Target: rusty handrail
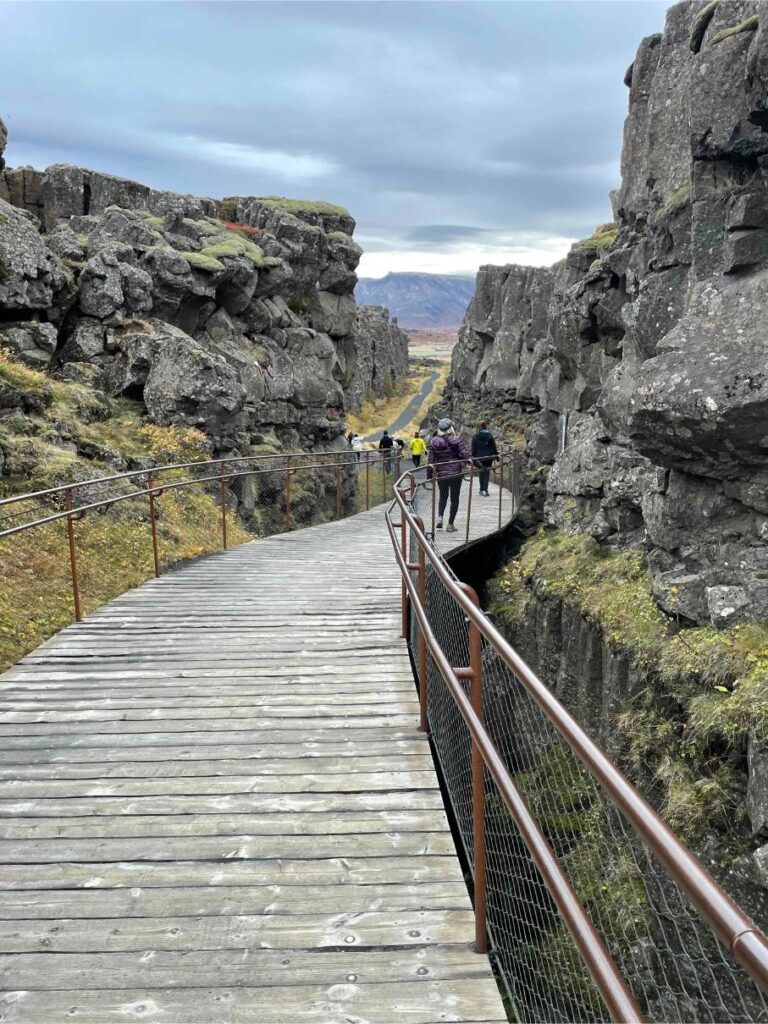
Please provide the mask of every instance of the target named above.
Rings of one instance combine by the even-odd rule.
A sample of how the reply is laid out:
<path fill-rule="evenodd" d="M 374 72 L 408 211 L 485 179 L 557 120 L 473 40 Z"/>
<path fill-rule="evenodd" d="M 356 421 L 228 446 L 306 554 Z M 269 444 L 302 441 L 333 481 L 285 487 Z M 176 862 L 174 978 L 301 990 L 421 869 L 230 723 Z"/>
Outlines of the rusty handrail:
<path fill-rule="evenodd" d="M 434 662 L 444 679 L 487 769 L 497 786 L 513 819 L 553 898 L 582 956 L 604 999 L 614 1021 L 626 1024 L 642 1024 L 645 1020 L 632 995 L 543 834 L 520 794 L 500 754 L 485 728 L 470 698 L 465 694 L 458 673 L 465 677 L 467 672 L 452 667 L 432 631 L 428 618 L 409 573 L 408 564 L 400 552 L 394 524 L 388 512 L 386 519 L 396 558 L 410 596 L 412 610 L 416 617 L 422 635 Z M 430 547 L 422 530 L 419 541 L 422 552 Z M 397 500 L 402 511 L 406 508 L 400 492 L 396 489 Z M 413 518 L 409 516 L 401 521 L 413 524 Z M 485 951 L 484 943 L 478 942 L 479 951 Z M 473 798 L 477 798 L 477 790 L 473 785 Z M 473 603 L 472 597 L 464 594 L 469 603 Z M 482 892 L 481 897 L 484 906 L 485 896 Z"/>
<path fill-rule="evenodd" d="M 0 507 L 22 502 L 43 496 L 61 495 L 65 500 L 77 486 L 82 488 L 135 477 L 149 478 L 153 481 L 152 486 L 120 495 L 114 495 L 83 505 L 77 505 L 35 520 L 0 531 L 0 540 L 28 530 L 70 517 L 74 514 L 82 516 L 87 512 L 106 507 L 128 500 L 146 497 L 151 493 L 156 495 L 161 491 L 177 490 L 199 484 L 214 483 L 288 470 L 292 474 L 303 470 L 352 468 L 359 465 L 357 457 L 346 452 L 314 453 L 321 457 L 334 456 L 334 460 L 296 465 L 261 468 L 227 473 L 222 472 L 223 467 L 242 461 L 252 461 L 261 457 L 238 458 L 178 464 L 148 469 L 66 485 L 44 491 L 11 496 L 0 501 Z M 155 474 L 162 470 L 167 471 L 188 468 L 195 466 L 218 466 L 220 471 L 211 475 L 191 478 L 179 481 L 155 481 Z M 374 464 L 385 462 L 385 458 L 378 451 L 374 451 Z M 296 453 L 279 456 L 285 460 L 292 460 L 297 457 Z M 273 460 L 275 456 L 263 456 L 265 460 Z M 298 453 L 306 457 L 313 453 Z"/>
<path fill-rule="evenodd" d="M 364 464 L 358 453 L 350 450 L 338 451 L 287 453 L 259 456 L 245 456 L 171 464 L 70 483 L 40 491 L 12 495 L 0 500 L 0 524 L 14 522 L 0 530 L 0 541 L 60 521 L 65 521 L 73 618 L 80 622 L 83 613 L 78 550 L 75 524 L 90 512 L 109 509 L 114 505 L 141 500 L 147 501 L 153 572 L 156 577 L 162 572 L 157 525 L 159 511 L 155 500 L 165 493 L 201 485 L 217 495 L 221 548 L 227 549 L 230 536 L 227 490 L 232 481 L 266 474 L 285 476 L 284 493 L 285 502 L 284 521 L 286 529 L 291 530 L 291 477 L 303 471 L 331 471 L 335 479 L 335 518 L 341 518 L 344 511 L 342 495 L 342 470 L 352 471 L 359 479 L 365 467 L 365 508 L 370 506 L 369 474 L 371 465 L 381 465 L 385 485 L 381 500 L 386 501 L 389 490 L 385 465 L 390 462 L 397 471 L 388 479 L 397 480 L 402 460 L 385 451 L 366 451 Z M 205 474 L 178 479 L 159 476 L 174 471 L 181 472 L 192 468 L 205 470 Z M 109 493 L 91 501 L 85 488 L 101 486 Z M 117 481 L 126 482 L 129 487 L 141 483 L 141 489 L 129 489 L 126 494 L 108 486 Z M 79 489 L 82 505 L 72 499 Z M 23 508 L 31 501 L 32 509 Z"/>
<path fill-rule="evenodd" d="M 476 628 L 536 703 L 589 773 L 629 822 L 640 839 L 649 848 L 694 906 L 699 915 L 763 992 L 768 994 L 768 939 L 756 925 L 724 891 L 709 873 L 672 832 L 656 811 L 600 749 L 466 593 L 426 535 L 420 518 L 414 514 L 400 487 L 396 486 L 395 497 L 386 514 L 389 530 L 392 537 L 392 511 L 397 505 L 402 522 L 407 523 L 419 549 L 419 558 L 425 558 L 471 625 Z M 460 699 L 454 684 L 458 682 L 430 629 L 426 613 L 410 578 L 409 569 L 395 544 L 395 556 L 406 581 L 412 608 L 435 661 L 478 745 L 482 725 L 472 719 L 463 690 Z M 493 775 L 504 797 L 512 779 L 501 782 Z M 581 950 L 587 966 L 599 985 L 593 966 Z M 606 1000 L 611 995 L 601 987 L 601 993 Z M 499 778 L 507 771 L 502 762 Z M 515 809 L 508 804 L 510 811 L 515 817 Z"/>
<path fill-rule="evenodd" d="M 0 498 L 0 508 L 24 500 L 30 500 L 59 494 L 64 495 L 67 490 L 72 491 L 111 482 L 145 476 L 149 473 L 156 475 L 167 472 L 196 467 L 217 466 L 222 463 L 246 462 L 268 462 L 290 458 L 348 458 L 350 465 L 357 463 L 356 453 L 341 450 L 324 452 L 295 452 L 253 456 L 236 456 L 211 460 L 200 460 L 182 463 L 167 464 L 146 469 L 132 470 L 117 474 L 70 483 L 42 490 Z M 368 450 L 368 454 L 384 458 L 378 450 Z M 323 466 L 334 466 L 335 462 L 331 461 Z"/>

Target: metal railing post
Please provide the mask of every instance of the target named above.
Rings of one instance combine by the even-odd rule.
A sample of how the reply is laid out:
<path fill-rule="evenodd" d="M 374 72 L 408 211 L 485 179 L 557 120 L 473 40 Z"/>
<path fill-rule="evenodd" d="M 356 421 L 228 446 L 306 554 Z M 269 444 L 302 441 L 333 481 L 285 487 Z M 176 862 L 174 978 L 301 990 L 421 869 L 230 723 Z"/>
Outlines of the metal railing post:
<path fill-rule="evenodd" d="M 431 530 L 433 538 L 434 538 L 436 526 L 436 508 L 437 498 L 438 480 L 436 466 L 433 469 L 433 474 L 431 479 L 432 485 L 431 519 Z"/>
<path fill-rule="evenodd" d="M 517 457 L 513 455 L 512 460 L 511 489 L 512 497 L 512 517 L 515 518 L 519 510 L 520 478 L 520 464 Z"/>
<path fill-rule="evenodd" d="M 504 455 L 502 455 L 499 461 L 499 496 L 498 519 L 498 528 L 500 531 L 502 524 L 502 506 L 503 492 L 504 470 Z"/>
<path fill-rule="evenodd" d="M 154 481 L 150 475 L 147 482 L 149 491 L 149 497 L 150 519 L 152 543 L 154 569 L 155 577 L 159 577 L 160 573 L 156 515 L 154 488 Z"/>
<path fill-rule="evenodd" d="M 67 489 L 64 494 L 66 511 L 69 513 L 66 517 L 69 551 L 71 580 L 74 604 L 75 620 L 79 622 L 82 618 L 79 585 L 74 527 L 72 511 L 73 506 L 71 489 Z"/>
<path fill-rule="evenodd" d="M 475 943 L 478 953 L 486 953 L 488 949 L 487 923 L 485 812 L 485 797 L 484 760 L 477 742 L 472 738 L 471 755 L 471 773 L 473 828 L 473 860 L 475 927 Z M 482 639 L 476 623 L 469 621 L 469 658 L 470 702 L 479 720 L 483 722 Z M 463 590 L 476 606 L 480 607 L 478 595 L 471 586 L 460 584 Z"/>
<path fill-rule="evenodd" d="M 401 634 L 402 638 L 407 639 L 407 626 L 408 622 L 407 601 L 407 589 L 405 579 L 401 574 Z M 405 516 L 401 515 L 401 550 L 404 561 L 408 562 L 407 523 Z"/>
<path fill-rule="evenodd" d="M 420 625 L 418 625 L 418 682 L 420 713 L 419 731 L 428 733 L 427 680 L 427 647 L 425 637 Z M 413 517 L 417 526 L 416 539 L 418 551 L 417 558 L 418 567 L 417 572 L 417 591 L 418 599 L 421 609 L 426 607 L 426 561 L 422 538 L 424 524 L 421 517 Z"/>
<path fill-rule="evenodd" d="M 220 490 L 221 519 L 222 529 L 222 539 L 223 549 L 227 550 L 227 531 L 226 508 L 226 487 L 224 475 L 224 469 L 223 462 L 219 462 Z"/>
<path fill-rule="evenodd" d="M 368 511 L 370 507 L 370 450 L 366 449 L 365 456 L 366 454 L 365 477 L 365 503 L 366 511 Z"/>
<path fill-rule="evenodd" d="M 336 498 L 336 518 L 337 520 L 341 518 L 341 486 L 340 457 L 337 453 L 335 461 L 335 476 Z"/>
<path fill-rule="evenodd" d="M 472 505 L 472 501 L 474 477 L 475 464 L 473 459 L 470 466 L 469 492 L 468 497 L 466 519 L 465 544 L 469 544 L 470 532 L 470 524 Z"/>
<path fill-rule="evenodd" d="M 285 531 L 290 533 L 291 527 L 291 480 L 292 474 L 291 461 L 291 457 L 287 456 L 286 464 L 285 485 L 285 500 L 284 521 Z"/>

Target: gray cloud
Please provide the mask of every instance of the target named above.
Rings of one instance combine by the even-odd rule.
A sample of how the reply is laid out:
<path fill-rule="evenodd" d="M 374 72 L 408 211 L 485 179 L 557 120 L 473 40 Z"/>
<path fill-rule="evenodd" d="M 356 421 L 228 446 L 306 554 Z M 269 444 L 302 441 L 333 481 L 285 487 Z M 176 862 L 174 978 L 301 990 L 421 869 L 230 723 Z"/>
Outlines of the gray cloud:
<path fill-rule="evenodd" d="M 534 3 L 302 3 L 6 3 L 0 6 L 0 111 L 10 127 L 9 163 L 71 161 L 140 179 L 155 186 L 209 194 L 281 194 L 319 197 L 348 206 L 358 220 L 360 233 L 381 251 L 428 247 L 438 255 L 470 240 L 510 245 L 535 233 L 572 237 L 585 234 L 609 215 L 607 192 L 616 184 L 626 92 L 620 81 L 642 35 L 662 27 L 664 3 L 544 2 Z"/>

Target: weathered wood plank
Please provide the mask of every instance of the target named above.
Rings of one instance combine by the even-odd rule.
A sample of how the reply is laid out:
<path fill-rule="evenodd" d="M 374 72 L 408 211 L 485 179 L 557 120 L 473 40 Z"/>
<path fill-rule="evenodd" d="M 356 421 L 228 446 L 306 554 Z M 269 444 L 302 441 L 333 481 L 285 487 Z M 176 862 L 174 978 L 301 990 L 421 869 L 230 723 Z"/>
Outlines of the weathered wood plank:
<path fill-rule="evenodd" d="M 171 1021 L 175 1024 L 278 1024 L 296 1024 L 309 1021 L 318 1024 L 348 1024 L 352 1021 L 364 1021 L 368 1024 L 443 1024 L 451 1020 L 475 1024 L 505 1021 L 500 1015 L 500 1000 L 493 981 L 484 979 L 439 981 L 425 979 L 408 983 L 358 985 L 354 982 L 314 986 L 291 986 L 272 990 L 266 1003 L 264 988 L 228 988 L 224 987 L 155 991 L 148 995 L 140 989 L 122 990 L 85 990 L 74 995 L 70 992 L 10 992 L 0 996 L 4 1024 L 26 1024 L 31 1020 L 44 1022 L 75 1021 L 79 1024 L 105 1024 L 132 1019 L 148 1022 Z"/>
<path fill-rule="evenodd" d="M 193 791 L 186 795 L 112 796 L 108 794 L 28 800 L 0 800 L 0 835 L 8 837 L 8 829 L 16 822 L 25 827 L 31 827 L 44 819 L 57 820 L 63 829 L 78 820 L 106 816 L 206 816 L 225 813 L 229 815 L 257 814 L 286 815 L 312 815 L 329 812 L 365 816 L 367 812 L 387 812 L 443 809 L 442 797 L 432 773 L 419 773 L 421 786 L 406 784 L 378 788 L 362 785 L 360 791 L 343 788 L 350 778 L 342 775 L 322 777 L 337 781 L 334 789 L 305 790 L 307 779 L 299 775 L 290 777 L 295 784 L 295 792 L 288 791 L 279 777 L 269 776 L 271 788 L 265 792 L 253 792 L 250 786 L 241 793 L 205 796 Z"/>
<path fill-rule="evenodd" d="M 374 792 L 381 773 L 369 776 L 370 785 L 366 785 L 361 773 L 350 773 L 346 775 L 313 775 L 308 772 L 304 775 L 288 776 L 276 784 L 274 776 L 207 776 L 94 780 L 48 779 L 44 780 L 12 780 L 2 784 L 3 800 L 67 798 L 130 797 L 147 797 L 221 795 L 249 794 L 254 797 L 260 794 L 282 794 L 287 803 L 293 803 L 290 796 L 297 793 L 353 793 L 363 790 L 373 802 L 383 799 Z M 435 776 L 424 778 L 424 773 L 392 773 L 384 792 L 403 790 L 435 789 Z"/>
<path fill-rule="evenodd" d="M 419 856 L 425 854 L 452 855 L 455 851 L 452 838 L 448 832 L 385 832 L 358 835 L 288 836 L 279 837 L 255 835 L 178 838 L 148 838 L 57 840 L 0 840 L 0 864 L 25 863 L 55 863 L 83 860 L 93 863 L 110 862 L 122 859 L 160 861 L 191 860 L 263 859 L 337 857 L 378 857 L 390 854 Z"/>
<path fill-rule="evenodd" d="M 444 809 L 439 806 L 439 791 L 434 791 L 435 809 L 404 809 L 410 801 L 390 797 L 388 802 L 394 806 L 383 810 L 349 807 L 344 799 L 331 801 L 339 805 L 328 810 L 303 808 L 285 812 L 286 800 L 281 794 L 274 801 L 282 810 L 263 813 L 252 813 L 242 810 L 232 813 L 201 813 L 197 810 L 185 813 L 182 808 L 171 814 L 155 811 L 149 814 L 130 813 L 48 818 L 14 816 L 0 823 L 0 838 L 7 840 L 186 837 L 229 836 L 262 836 L 367 834 L 385 831 L 412 832 L 443 832 L 447 825 Z"/>
<path fill-rule="evenodd" d="M 332 884 L 359 885 L 462 880 L 462 873 L 455 852 L 446 855 L 363 856 L 267 860 L 153 861 L 85 862 L 4 864 L 0 873 L 0 889 L 18 891 L 67 888 L 80 889 L 142 887 L 252 886 L 262 884 L 298 884 L 322 887 Z"/>
<path fill-rule="evenodd" d="M 0 932 L 0 953 L 46 951 L 70 953 L 112 951 L 276 948 L 281 949 L 302 948 L 406 946 L 439 943 L 471 943 L 474 935 L 474 916 L 471 910 L 367 912 L 350 913 L 341 907 L 329 915 L 306 914 L 286 915 L 259 914 L 218 917 L 178 916 L 83 919 L 23 920 L 5 921 Z"/>
<path fill-rule="evenodd" d="M 343 908 L 344 912 L 427 910 L 470 910 L 469 896 L 463 881 L 421 882 L 417 884 L 328 885 L 319 889 L 312 885 L 290 884 L 209 888 L 197 887 L 159 888 L 136 887 L 117 889 L 0 891 L 0 920 L 31 919 L 192 916 L 219 916 L 268 914 L 331 913 Z"/>
<path fill-rule="evenodd" d="M 221 745 L 200 750 L 196 745 L 185 746 L 77 749 L 52 747 L 33 751 L 0 751 L 0 780 L 11 778 L 89 778 L 180 775 L 274 774 L 279 775 L 303 774 L 307 772 L 340 774 L 367 772 L 375 773 L 401 769 L 405 771 L 434 771 L 425 737 L 411 742 L 325 745 L 318 749 L 289 743 L 276 751 L 248 745 Z"/>
<path fill-rule="evenodd" d="M 479 978 L 490 978 L 488 962 L 462 944 L 442 945 L 383 951 L 351 949 L 327 950 L 320 956 L 313 952 L 294 951 L 288 959 L 283 952 L 265 949 L 235 950 L 215 950 L 176 952 L 157 950 L 149 958 L 140 953 L 112 953 L 78 954 L 78 971 L 72 972 L 72 955 L 37 953 L 0 956 L 0 975 L 8 989 L 71 990 L 98 988 L 104 990 L 125 988 L 128 984 L 150 990 L 172 987 L 241 986 L 268 989 L 289 985 L 324 984 L 344 984 L 353 973 L 357 984 Z"/>

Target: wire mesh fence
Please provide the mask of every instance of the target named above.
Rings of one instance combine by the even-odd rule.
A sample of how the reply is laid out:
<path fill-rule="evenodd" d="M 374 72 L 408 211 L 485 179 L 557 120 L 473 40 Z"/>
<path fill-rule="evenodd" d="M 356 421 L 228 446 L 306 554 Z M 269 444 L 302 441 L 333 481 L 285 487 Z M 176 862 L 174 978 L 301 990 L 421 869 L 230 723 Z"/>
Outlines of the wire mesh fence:
<path fill-rule="evenodd" d="M 587 769 L 485 635 L 482 640 L 483 722 L 510 775 L 643 1013 L 653 1022 L 768 1022 L 768 1008 L 763 994 L 695 910 L 690 899 Z M 486 770 L 484 811 L 487 924 L 494 960 L 505 991 L 511 1020 L 567 1023 L 611 1020 L 608 1009 L 497 786 Z M 472 740 L 467 724 L 432 657 L 427 655 L 427 701 L 429 729 L 468 864 L 473 868 Z M 464 609 L 427 558 L 424 585 L 424 607 L 431 630 L 452 667 L 469 665 L 469 622 Z M 411 507 L 429 525 L 433 495 L 422 483 L 412 496 Z M 419 636 L 416 615 L 410 615 L 409 637 L 415 658 Z M 418 537 L 411 529 L 408 558 L 413 566 L 418 562 Z"/>

